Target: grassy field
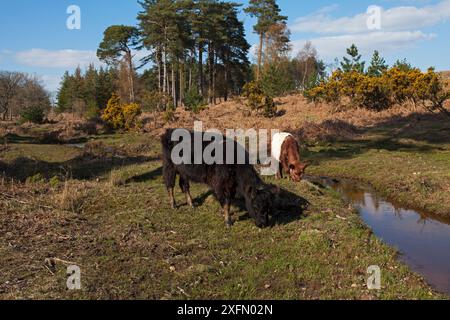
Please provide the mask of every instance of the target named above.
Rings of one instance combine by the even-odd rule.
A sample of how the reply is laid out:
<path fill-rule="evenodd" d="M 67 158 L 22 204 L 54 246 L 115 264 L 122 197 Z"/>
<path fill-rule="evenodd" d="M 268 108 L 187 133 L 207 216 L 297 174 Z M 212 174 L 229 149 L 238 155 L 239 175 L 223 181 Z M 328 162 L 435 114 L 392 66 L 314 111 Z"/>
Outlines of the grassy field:
<path fill-rule="evenodd" d="M 339 177 L 355 178 L 370 184 L 384 196 L 410 207 L 431 213 L 441 217 L 450 218 L 450 119 L 443 117 L 422 115 L 418 117 L 413 116 L 377 125 L 367 129 L 356 139 L 312 146 L 305 153 L 306 157 L 314 164 L 310 169 L 310 173 Z"/>
<path fill-rule="evenodd" d="M 420 278 L 398 260 L 396 251 L 379 241 L 362 222 L 357 213 L 341 200 L 339 195 L 329 190 L 319 190 L 304 183 L 296 185 L 286 181 L 267 180 L 282 186 L 284 196 L 309 205 L 304 209 L 285 209 L 275 213 L 271 227 L 260 231 L 238 205 L 234 207 L 236 223 L 231 230 L 225 228 L 218 204 L 204 186 L 195 185 L 192 191 L 198 208 L 194 209 L 183 206 L 176 210 L 170 208 L 161 176 L 160 148 L 158 138 L 151 134 L 113 134 L 88 137 L 86 147 L 42 143 L 32 137 L 14 135 L 0 149 L 0 170 L 5 172 L 0 191 L 0 299 L 48 298 L 101 299 L 417 299 L 443 299 L 448 298 L 435 292 Z M 336 142 L 310 142 L 305 147 L 304 154 L 313 164 L 310 173 L 357 178 L 371 183 L 380 191 L 405 203 L 419 206 L 437 214 L 444 215 L 449 212 L 450 205 L 445 193 L 449 190 L 450 172 L 449 121 L 424 117 L 415 125 L 413 119 L 401 118 L 391 123 L 381 122 L 362 130 L 352 139 Z M 82 291 L 66 290 L 66 266 L 74 263 L 82 268 Z M 369 292 L 366 285 L 368 266 L 379 265 L 382 271 L 382 290 Z M 184 198 L 178 190 L 177 201 L 184 204 Z M 306 116 L 309 122 L 313 117 L 311 109 Z"/>

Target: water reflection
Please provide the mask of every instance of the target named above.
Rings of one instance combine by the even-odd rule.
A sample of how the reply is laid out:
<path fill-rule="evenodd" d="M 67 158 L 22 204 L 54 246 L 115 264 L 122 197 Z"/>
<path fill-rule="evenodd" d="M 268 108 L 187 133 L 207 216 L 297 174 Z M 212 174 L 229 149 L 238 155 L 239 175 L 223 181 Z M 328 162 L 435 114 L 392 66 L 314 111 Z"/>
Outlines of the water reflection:
<path fill-rule="evenodd" d="M 426 213 L 416 210 L 406 209 L 399 205 L 385 200 L 377 196 L 372 189 L 350 180 L 336 180 L 325 178 L 320 178 L 320 183 L 332 188 L 340 193 L 344 199 L 353 205 L 359 212 L 364 221 L 370 226 L 376 236 L 380 238 L 390 245 L 398 248 L 402 254 L 401 258 L 415 271 L 423 275 L 431 285 L 440 291 L 450 294 L 450 221 L 432 216 Z"/>

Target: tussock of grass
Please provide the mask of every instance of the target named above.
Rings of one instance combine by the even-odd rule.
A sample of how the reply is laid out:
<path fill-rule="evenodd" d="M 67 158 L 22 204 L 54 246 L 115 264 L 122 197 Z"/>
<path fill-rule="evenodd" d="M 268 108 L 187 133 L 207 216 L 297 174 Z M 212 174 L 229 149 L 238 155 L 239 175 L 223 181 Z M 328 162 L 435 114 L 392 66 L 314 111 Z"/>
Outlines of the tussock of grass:
<path fill-rule="evenodd" d="M 86 184 L 75 183 L 72 181 L 66 181 L 63 186 L 61 191 L 54 194 L 53 198 L 57 208 L 63 211 L 68 211 L 74 213 L 81 213 L 85 204 L 86 199 L 88 195 L 88 188 Z"/>

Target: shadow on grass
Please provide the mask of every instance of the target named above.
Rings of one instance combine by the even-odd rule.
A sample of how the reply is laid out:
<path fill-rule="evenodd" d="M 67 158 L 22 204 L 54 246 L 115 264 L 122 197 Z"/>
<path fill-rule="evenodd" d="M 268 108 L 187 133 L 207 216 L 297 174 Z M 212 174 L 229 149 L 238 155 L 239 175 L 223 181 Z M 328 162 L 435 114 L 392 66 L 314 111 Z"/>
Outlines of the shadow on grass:
<path fill-rule="evenodd" d="M 93 179 L 101 176 L 117 168 L 125 166 L 155 161 L 156 159 L 151 157 L 139 156 L 119 158 L 120 157 L 96 157 L 83 155 L 67 161 L 59 163 L 53 163 L 26 158 L 21 157 L 16 159 L 11 163 L 6 163 L 0 162 L 0 171 L 8 178 L 24 182 L 29 177 L 39 174 L 48 179 L 55 176 L 68 177 L 73 179 L 84 180 Z"/>
<path fill-rule="evenodd" d="M 163 169 L 164 168 L 160 167 L 156 169 L 138 176 L 133 177 L 127 180 L 126 183 L 141 183 L 156 179 L 162 176 L 163 170 Z M 151 160 L 149 161 L 154 161 L 155 159 Z"/>
<path fill-rule="evenodd" d="M 280 192 L 273 205 L 270 222 L 270 226 L 281 225 L 285 225 L 300 220 L 304 211 L 307 209 L 310 204 L 307 200 L 292 192 L 280 188 Z M 252 220 L 252 219 L 247 210 L 244 199 L 238 195 L 234 200 L 232 204 L 234 208 L 232 213 L 236 214 L 245 213 L 238 216 L 237 221 L 243 221 Z M 214 192 L 208 191 L 193 200 L 196 206 L 202 206 L 212 196 L 215 198 Z"/>
<path fill-rule="evenodd" d="M 450 144 L 450 118 L 444 114 L 436 113 L 413 113 L 407 116 L 394 116 L 387 120 L 376 125 L 372 130 L 381 132 L 390 130 L 394 132 L 394 138 L 401 138 L 410 139 L 418 142 L 422 142 L 434 144 Z"/>
<path fill-rule="evenodd" d="M 372 150 L 383 150 L 391 152 L 402 152 L 427 153 L 447 150 L 442 146 L 450 143 L 450 118 L 443 115 L 435 114 L 429 114 L 415 113 L 407 116 L 395 116 L 372 127 L 354 127 L 354 131 L 360 134 L 374 135 L 373 139 L 368 138 L 364 139 L 348 139 L 350 138 L 338 139 L 325 145 L 318 151 L 305 151 L 302 155 L 314 164 L 317 165 L 324 161 L 331 159 L 346 159 L 353 158 Z M 334 133 L 332 128 L 326 128 L 331 131 L 331 136 L 337 136 L 339 129 Z M 294 132 L 301 136 L 302 131 Z M 411 140 L 411 142 L 405 142 L 401 139 Z M 341 120 L 337 124 L 343 125 Z M 351 126 L 347 123 L 344 127 Z"/>
<path fill-rule="evenodd" d="M 27 144 L 38 145 L 42 144 L 49 145 L 55 145 L 76 144 L 82 144 L 88 142 L 88 138 L 85 137 L 73 138 L 66 141 L 62 141 L 58 138 L 59 132 L 50 132 L 37 136 L 23 136 L 9 133 L 3 137 L 3 140 L 10 144 Z"/>

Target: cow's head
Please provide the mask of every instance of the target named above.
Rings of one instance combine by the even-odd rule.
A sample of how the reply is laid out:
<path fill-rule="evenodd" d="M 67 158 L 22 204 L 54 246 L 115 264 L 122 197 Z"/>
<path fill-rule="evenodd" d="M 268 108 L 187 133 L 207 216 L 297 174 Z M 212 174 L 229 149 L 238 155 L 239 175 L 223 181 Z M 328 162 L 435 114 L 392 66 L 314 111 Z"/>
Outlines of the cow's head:
<path fill-rule="evenodd" d="M 252 197 L 252 203 L 251 207 L 253 211 L 249 213 L 255 218 L 255 223 L 257 227 L 262 228 L 269 226 L 269 216 L 273 209 L 273 201 L 275 197 L 281 190 L 277 187 L 269 185 L 262 185 L 255 190 L 254 191 Z"/>
<path fill-rule="evenodd" d="M 289 166 L 289 172 L 291 179 L 295 182 L 300 182 L 302 179 L 305 173 L 306 169 L 309 165 L 310 164 L 303 164 L 299 162 L 295 162 L 297 163 L 291 163 Z"/>

